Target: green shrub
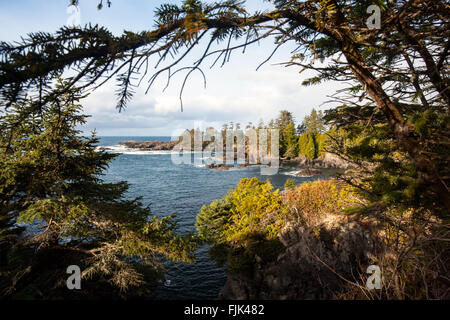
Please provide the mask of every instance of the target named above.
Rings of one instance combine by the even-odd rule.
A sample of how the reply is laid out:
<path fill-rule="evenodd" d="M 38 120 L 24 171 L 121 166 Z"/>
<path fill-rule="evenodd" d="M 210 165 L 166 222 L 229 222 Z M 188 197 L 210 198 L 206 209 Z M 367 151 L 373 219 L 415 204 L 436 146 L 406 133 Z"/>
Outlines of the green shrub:
<path fill-rule="evenodd" d="M 284 185 L 284 188 L 287 189 L 291 189 L 295 188 L 295 180 L 291 178 L 290 178 L 288 179 L 287 179 Z"/>
<path fill-rule="evenodd" d="M 239 245 L 254 237 L 256 234 L 261 235 L 266 239 L 272 239 L 276 238 L 283 225 L 282 220 L 283 215 L 287 212 L 285 207 L 282 203 L 281 196 L 278 194 L 279 190 L 273 190 L 273 186 L 268 182 L 262 182 L 255 178 L 245 178 L 240 181 L 237 187 L 221 200 L 216 200 L 207 206 L 203 206 L 197 217 L 196 225 L 200 238 L 204 241 L 216 244 L 226 242 L 233 245 Z"/>
<path fill-rule="evenodd" d="M 283 215 L 287 212 L 281 200 L 281 196 L 278 193 L 279 190 L 274 190 L 270 182 L 262 182 L 255 178 L 245 178 L 241 180 L 236 189 L 229 193 L 228 197 L 232 205 L 230 221 L 225 230 L 225 237 L 228 242 L 235 243 L 243 242 L 255 233 L 263 233 L 267 239 L 272 239 L 277 237 L 283 225 L 282 220 Z"/>
<path fill-rule="evenodd" d="M 228 198 L 223 198 L 225 199 L 215 200 L 211 204 L 202 206 L 200 212 L 196 218 L 196 227 L 199 233 L 200 239 L 206 242 L 211 243 L 218 243 L 223 242 L 224 238 L 224 232 L 227 224 L 231 215 L 231 211 L 232 205 Z"/>

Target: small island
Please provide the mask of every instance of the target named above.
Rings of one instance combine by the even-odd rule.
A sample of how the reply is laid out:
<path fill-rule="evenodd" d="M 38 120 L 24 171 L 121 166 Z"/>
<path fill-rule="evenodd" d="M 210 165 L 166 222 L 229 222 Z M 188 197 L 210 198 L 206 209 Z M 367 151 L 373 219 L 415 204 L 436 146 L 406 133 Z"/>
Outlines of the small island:
<path fill-rule="evenodd" d="M 135 149 L 151 151 L 169 151 L 173 150 L 173 149 L 178 142 L 176 141 L 166 141 L 168 142 L 160 141 L 143 141 L 139 142 L 133 141 L 123 141 L 125 142 L 120 142 L 119 145 L 121 145 L 131 149 Z"/>

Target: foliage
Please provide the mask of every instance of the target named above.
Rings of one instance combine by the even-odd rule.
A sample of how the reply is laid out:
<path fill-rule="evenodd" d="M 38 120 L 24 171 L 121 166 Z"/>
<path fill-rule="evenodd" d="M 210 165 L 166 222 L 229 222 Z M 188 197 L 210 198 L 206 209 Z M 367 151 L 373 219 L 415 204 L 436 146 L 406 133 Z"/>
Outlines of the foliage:
<path fill-rule="evenodd" d="M 327 214 L 341 214 L 344 209 L 353 207 L 361 204 L 357 194 L 350 186 L 339 185 L 336 181 L 330 180 L 320 180 L 312 182 L 304 183 L 299 186 L 283 191 L 283 202 L 287 207 L 290 213 L 289 218 L 295 220 L 302 220 L 308 222 L 314 221 L 316 217 Z"/>
<path fill-rule="evenodd" d="M 364 196 L 368 198 L 372 203 L 387 207 L 393 205 L 397 206 L 401 205 L 405 208 L 415 207 L 416 208 L 433 206 L 429 200 L 433 199 L 432 190 L 426 189 L 418 172 L 414 162 L 406 153 L 399 149 L 395 141 L 392 137 L 392 129 L 380 118 L 376 124 L 367 126 L 363 123 L 341 124 L 341 129 L 346 131 L 346 136 L 334 140 L 332 144 L 335 153 L 341 154 L 359 165 L 358 173 L 352 177 L 352 183 L 360 185 L 362 189 L 366 191 Z M 448 116 L 436 111 L 433 115 L 434 125 L 427 125 L 428 137 L 445 127 Z M 347 107 L 343 106 L 335 111 L 329 111 L 327 116 L 333 123 L 340 122 L 334 117 L 343 110 L 347 111 Z M 429 150 L 437 154 L 447 153 L 449 149 L 444 146 L 435 147 Z M 446 160 L 440 164 L 445 172 Z"/>
<path fill-rule="evenodd" d="M 399 1 L 314 0 L 308 1 L 275 0 L 275 10 L 264 10 L 248 16 L 241 2 L 231 0 L 220 2 L 186 1 L 183 6 L 166 5 L 157 10 L 155 30 L 125 33 L 117 38 L 104 28 L 88 26 L 83 28 L 63 28 L 54 34 L 35 33 L 14 44 L 0 43 L 0 100 L 3 114 L 15 104 L 22 105 L 23 100 L 34 97 L 32 108 L 22 114 L 24 120 L 50 102 L 54 102 L 76 84 L 81 84 L 84 90 L 92 90 L 106 82 L 96 83 L 99 79 L 118 77 L 119 111 L 132 96 L 132 87 L 137 84 L 136 76 L 144 78 L 147 74 L 147 64 L 152 56 L 159 55 L 156 72 L 149 77 L 149 87 L 162 73 L 167 73 L 169 79 L 180 70 L 186 72 L 180 95 L 189 76 L 195 71 L 202 73 L 200 67 L 211 55 L 223 65 L 229 60 L 231 53 L 267 37 L 275 37 L 274 52 L 280 47 L 293 44 L 296 48 L 286 65 L 315 71 L 314 75 L 302 83 L 308 85 L 334 80 L 349 84 L 347 88 L 338 91 L 332 98 L 342 106 L 331 111 L 327 116 L 330 124 L 348 132 L 348 137 L 338 136 L 334 141 L 333 152 L 355 163 L 356 169 L 341 178 L 355 186 L 370 203 L 361 213 L 385 222 L 385 212 L 411 211 L 421 219 L 429 209 L 441 225 L 440 232 L 448 224 L 450 208 L 449 129 L 448 109 L 450 102 L 449 80 L 448 75 L 449 51 L 448 47 L 450 7 L 446 1 L 423 0 Z M 381 30 L 367 28 L 367 7 L 375 3 L 383 9 Z M 203 42 L 209 34 L 204 51 L 193 65 L 177 67 L 194 47 Z M 63 87 L 55 87 L 55 79 L 69 69 L 67 81 Z M 308 138 L 308 157 L 314 157 L 312 139 Z M 162 67 L 160 63 L 170 56 L 176 57 L 174 62 Z M 424 264 L 432 265 L 434 251 L 427 251 L 425 256 L 431 259 Z M 242 43 L 234 44 L 233 40 L 243 39 Z M 433 270 L 439 275 L 443 270 Z M 409 252 L 420 250 L 412 247 Z M 448 242 L 448 236 L 440 244 Z M 217 43 L 218 48 L 211 49 Z"/>
<path fill-rule="evenodd" d="M 327 133 L 325 132 L 326 128 L 323 118 L 322 111 L 318 112 L 313 108 L 310 114 L 304 117 L 302 123 L 298 126 L 297 130 L 301 133 L 298 140 L 298 153 L 307 157 L 307 158 L 314 159 L 324 154 L 326 145 L 326 137 Z"/>
<path fill-rule="evenodd" d="M 325 132 L 325 125 L 324 123 L 322 111 L 317 112 L 314 108 L 313 108 L 310 114 L 306 116 L 305 117 L 301 125 L 304 129 L 305 131 L 314 133 L 315 134 L 320 134 Z"/>
<path fill-rule="evenodd" d="M 279 239 L 280 233 L 287 225 L 288 221 L 300 221 L 311 224 L 323 215 L 330 215 L 341 214 L 344 207 L 352 207 L 361 204 L 358 195 L 348 186 L 339 185 L 336 181 L 331 180 L 310 182 L 295 186 L 294 181 L 287 182 L 285 190 L 280 194 L 268 182 L 264 183 L 255 178 L 249 179 L 244 177 L 235 189 L 231 191 L 223 199 L 214 201 L 208 206 L 204 206 L 197 217 L 197 229 L 201 238 L 205 239 L 213 246 L 210 252 L 212 258 L 220 264 L 227 263 L 228 271 L 247 274 L 252 272 L 256 258 L 265 263 L 275 261 L 284 248 Z"/>
<path fill-rule="evenodd" d="M 294 123 L 290 123 L 284 130 L 283 132 L 283 136 L 285 145 L 284 149 L 286 150 L 284 154 L 284 157 L 289 158 L 295 158 L 298 154 L 297 147 L 298 149 L 297 137 L 295 133 L 295 128 Z"/>
<path fill-rule="evenodd" d="M 287 179 L 284 185 L 284 188 L 287 189 L 293 189 L 295 186 L 295 180 L 291 178 L 290 178 L 288 179 Z"/>
<path fill-rule="evenodd" d="M 163 218 L 152 217 L 149 207 L 143 207 L 139 199 L 127 200 L 123 197 L 129 186 L 124 182 L 105 183 L 99 178 L 115 155 L 96 150 L 98 139 L 93 136 L 88 138 L 81 137 L 76 127 L 85 122 L 86 116 L 80 115 L 81 106 L 77 102 L 81 96 L 74 90 L 59 97 L 56 103 L 47 106 L 40 112 L 34 112 L 32 104 L 13 106 L 9 113 L 0 118 L 1 135 L 0 180 L 1 222 L 8 218 L 14 225 L 1 224 L 1 235 L 13 233 L 15 223 L 25 224 L 31 231 L 7 248 L 5 264 L 0 277 L 1 293 L 10 297 L 17 297 L 34 287 L 47 298 L 64 295 L 65 270 L 69 264 L 79 265 L 83 270 L 82 276 L 84 280 L 93 279 L 92 283 L 103 284 L 113 290 L 125 292 L 131 288 L 143 285 L 145 276 L 152 273 L 154 278 L 163 271 L 160 256 L 176 261 L 192 262 L 196 242 L 191 235 L 182 236 L 175 234 L 176 224 L 173 215 Z M 23 111 L 29 111 L 27 117 L 23 117 Z"/>
<path fill-rule="evenodd" d="M 268 240 L 276 238 L 288 220 L 313 220 L 315 216 L 320 216 L 326 214 L 341 214 L 345 209 L 363 205 L 364 203 L 352 187 L 333 180 L 320 180 L 306 183 L 296 186 L 294 180 L 287 181 L 285 190 L 280 194 L 272 186 L 269 182 L 262 182 L 255 178 L 243 178 L 236 188 L 228 193 L 223 199 L 213 201 L 209 206 L 203 206 L 197 218 L 197 229 L 201 238 L 216 244 L 224 243 L 239 244 L 245 243 L 248 238 L 254 236 L 263 238 Z"/>
<path fill-rule="evenodd" d="M 228 196 L 232 205 L 231 214 L 228 227 L 225 231 L 225 238 L 228 242 L 235 243 L 243 242 L 247 238 L 255 233 L 259 233 L 264 234 L 267 239 L 271 239 L 276 238 L 282 226 L 283 218 L 286 213 L 285 209 L 281 202 L 281 197 L 278 193 L 278 190 L 273 190 L 273 186 L 268 182 L 262 182 L 255 178 L 243 178 L 236 188 Z"/>
<path fill-rule="evenodd" d="M 383 238 L 384 249 L 374 257 L 375 263 L 382 268 L 384 276 L 383 289 L 376 294 L 353 288 L 349 289 L 344 298 L 367 297 L 379 299 L 411 299 L 436 297 L 442 299 L 448 297 L 448 285 L 439 279 L 448 272 L 449 247 L 446 243 L 448 238 L 448 211 L 442 208 L 442 202 L 436 199 L 435 189 L 427 187 L 415 161 L 411 156 L 399 147 L 392 130 L 383 115 L 371 106 L 365 107 L 352 107 L 344 105 L 327 112 L 326 119 L 340 129 L 330 136 L 329 145 L 333 152 L 353 163 L 356 169 L 341 176 L 341 180 L 351 184 L 367 204 L 353 211 L 360 216 L 369 217 L 379 222 L 379 231 Z M 413 111 L 409 121 L 414 125 L 414 129 L 422 138 L 421 146 L 434 154 L 434 160 L 443 174 L 448 166 L 445 154 L 449 152 L 445 145 L 426 141 L 434 137 L 443 137 L 442 132 L 448 125 L 448 115 L 438 109 L 430 108 L 425 112 L 427 121 L 422 116 L 415 117 L 422 112 Z M 371 121 L 362 120 L 361 116 L 371 112 Z M 427 122 L 426 129 L 422 126 Z"/>
<path fill-rule="evenodd" d="M 269 182 L 262 182 L 255 178 L 245 178 L 241 180 L 236 189 L 232 190 L 224 199 L 212 202 L 209 206 L 203 206 L 197 218 L 196 224 L 200 237 L 209 242 L 213 242 L 217 243 L 226 242 L 232 244 L 241 245 L 256 235 L 260 235 L 268 240 L 276 238 L 279 231 L 282 226 L 282 221 L 283 217 L 286 212 L 284 207 L 281 202 L 281 197 Z"/>
<path fill-rule="evenodd" d="M 63 28 L 54 34 L 35 33 L 15 44 L 0 43 L 0 96 L 3 107 L 7 108 L 30 95 L 35 98 L 34 106 L 38 109 L 47 102 L 52 101 L 78 83 L 87 91 L 105 83 L 95 84 L 99 79 L 117 77 L 119 86 L 118 109 L 123 109 L 133 93 L 133 87 L 139 83 L 136 78 L 147 75 L 146 61 L 153 55 L 160 55 L 156 70 L 149 80 L 150 87 L 158 76 L 167 73 L 170 79 L 177 72 L 173 70 L 195 46 L 209 36 L 205 51 L 193 66 L 176 69 L 187 73 L 181 91 L 190 75 L 195 71 L 202 73 L 200 67 L 207 57 L 216 55 L 216 61 L 227 62 L 232 51 L 245 47 L 265 37 L 275 36 L 276 49 L 293 41 L 298 47 L 286 65 L 314 70 L 316 74 L 304 84 L 335 80 L 350 83 L 349 87 L 334 96 L 335 100 L 360 108 L 372 104 L 383 116 L 400 149 L 411 157 L 422 178 L 420 184 L 428 185 L 441 205 L 449 208 L 448 179 L 440 162 L 447 161 L 442 153 L 437 161 L 427 148 L 445 148 L 448 138 L 445 129 L 443 139 L 437 138 L 434 132 L 430 138 L 415 129 L 425 128 L 424 121 L 432 125 L 432 117 L 427 116 L 433 108 L 445 115 L 450 101 L 447 72 L 448 66 L 447 26 L 449 6 L 443 1 L 378 2 L 383 9 L 383 28 L 374 30 L 367 28 L 367 7 L 370 1 L 274 1 L 276 9 L 266 12 L 257 12 L 249 17 L 241 2 L 230 0 L 221 2 L 205 3 L 198 1 L 185 1 L 181 6 L 163 5 L 156 12 L 156 27 L 153 31 L 127 32 L 117 38 L 104 28 L 88 26 L 83 28 Z M 74 71 L 64 87 L 56 88 L 53 81 L 66 69 Z M 160 63 L 172 55 L 180 57 L 166 66 L 159 68 Z M 245 39 L 243 44 L 232 45 L 233 39 Z M 316 62 L 327 60 L 326 67 L 317 67 Z M 210 50 L 215 43 L 223 46 L 217 50 Z M 362 122 L 371 119 L 370 114 L 365 113 Z M 417 107 L 417 102 L 423 106 L 423 110 Z M 267 31 L 261 35 L 261 28 Z"/>
<path fill-rule="evenodd" d="M 202 206 L 200 211 L 196 218 L 196 227 L 198 231 L 200 239 L 209 243 L 213 242 L 218 243 L 225 241 L 224 236 L 225 229 L 228 222 L 232 213 L 231 212 L 232 204 L 227 196 L 225 198 L 218 200 L 213 201 L 211 204 Z"/>
<path fill-rule="evenodd" d="M 269 261 L 274 260 L 283 249 L 283 245 L 278 241 L 278 235 L 285 223 L 286 208 L 282 203 L 281 195 L 273 187 L 269 182 L 262 182 L 255 178 L 243 178 L 236 188 L 228 193 L 223 199 L 213 201 L 209 206 L 203 206 L 197 217 L 196 225 L 200 239 L 214 245 L 210 251 L 210 256 L 220 264 L 227 262 L 227 267 L 230 272 L 251 272 L 255 257 Z"/>

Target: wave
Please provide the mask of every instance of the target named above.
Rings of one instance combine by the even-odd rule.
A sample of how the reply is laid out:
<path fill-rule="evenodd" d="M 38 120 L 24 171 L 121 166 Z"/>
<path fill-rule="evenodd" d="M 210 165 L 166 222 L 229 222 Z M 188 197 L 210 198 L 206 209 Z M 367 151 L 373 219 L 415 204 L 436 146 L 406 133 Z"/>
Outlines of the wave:
<path fill-rule="evenodd" d="M 178 154 L 179 152 L 180 151 L 170 150 L 146 150 L 130 148 L 120 145 L 114 145 L 112 146 L 98 146 L 97 145 L 96 150 L 103 150 L 107 152 L 115 153 L 119 154 L 140 155 L 163 155 Z M 188 153 L 200 153 L 197 151 L 191 152 L 185 151 L 183 152 Z"/>
<path fill-rule="evenodd" d="M 104 150 L 107 152 L 122 154 L 141 155 L 162 155 L 171 154 L 172 151 L 157 151 L 149 150 L 147 151 L 145 150 L 128 148 L 124 146 L 119 145 L 116 145 L 112 146 L 101 146 L 97 147 L 97 150 Z"/>
<path fill-rule="evenodd" d="M 293 171 L 284 171 L 280 172 L 280 174 L 285 175 L 299 177 L 305 178 L 309 177 L 313 177 L 313 175 L 297 175 L 299 171 L 297 170 Z"/>

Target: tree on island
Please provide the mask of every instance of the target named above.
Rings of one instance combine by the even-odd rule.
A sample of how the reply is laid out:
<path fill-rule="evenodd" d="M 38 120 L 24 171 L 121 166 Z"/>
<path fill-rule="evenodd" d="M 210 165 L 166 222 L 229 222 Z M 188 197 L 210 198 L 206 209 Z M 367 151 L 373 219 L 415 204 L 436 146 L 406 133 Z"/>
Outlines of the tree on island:
<path fill-rule="evenodd" d="M 269 128 L 278 129 L 279 131 L 279 152 L 280 156 L 287 157 L 296 157 L 296 143 L 295 130 L 294 119 L 291 112 L 285 110 L 281 110 L 277 119 L 271 121 L 272 125 L 269 124 Z"/>
<path fill-rule="evenodd" d="M 298 154 L 298 138 L 295 133 L 295 126 L 293 122 L 289 123 L 284 129 L 282 134 L 285 146 L 284 147 L 284 154 L 283 152 L 282 154 L 280 149 L 280 154 L 287 158 L 295 158 Z"/>
<path fill-rule="evenodd" d="M 299 153 L 302 155 L 306 156 L 306 158 L 313 159 L 317 158 L 317 152 L 316 139 L 315 135 L 311 132 L 306 132 L 299 137 L 298 144 Z"/>
<path fill-rule="evenodd" d="M 325 146 L 326 136 L 329 134 L 325 132 L 326 128 L 324 121 L 322 112 L 320 111 L 318 112 L 313 108 L 310 114 L 305 116 L 303 120 L 296 130 L 300 133 L 301 131 L 298 142 L 298 146 L 299 154 L 305 156 L 310 159 L 314 159 L 323 154 L 325 150 Z"/>

